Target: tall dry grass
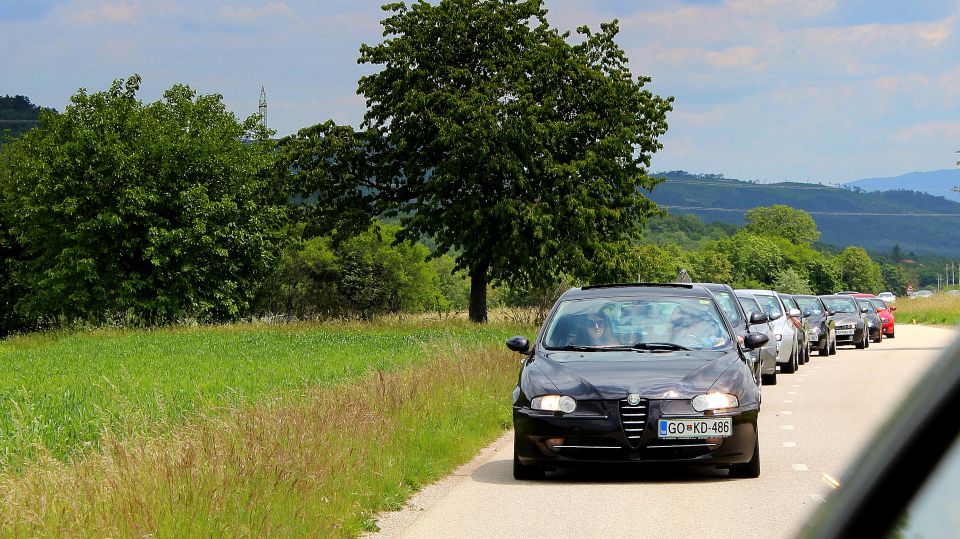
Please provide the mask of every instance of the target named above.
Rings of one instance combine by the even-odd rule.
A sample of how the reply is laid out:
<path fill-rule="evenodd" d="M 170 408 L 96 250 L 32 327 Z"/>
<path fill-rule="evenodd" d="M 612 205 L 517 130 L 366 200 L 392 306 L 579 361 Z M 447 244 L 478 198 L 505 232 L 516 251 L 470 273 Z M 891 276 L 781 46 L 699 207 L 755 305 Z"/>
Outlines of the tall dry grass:
<path fill-rule="evenodd" d="M 293 536 L 352 537 L 371 525 L 371 518 L 378 510 L 397 507 L 419 486 L 444 475 L 505 429 L 510 423 L 509 395 L 517 372 L 516 356 L 497 345 L 467 355 L 452 344 L 437 347 L 433 358 L 425 364 L 394 372 L 375 371 L 343 386 L 313 390 L 297 402 L 276 399 L 237 409 L 231 413 L 200 417 L 161 436 L 105 437 L 101 449 L 69 464 L 47 456 L 18 473 L 0 474 L 0 526 L 6 536 Z"/>

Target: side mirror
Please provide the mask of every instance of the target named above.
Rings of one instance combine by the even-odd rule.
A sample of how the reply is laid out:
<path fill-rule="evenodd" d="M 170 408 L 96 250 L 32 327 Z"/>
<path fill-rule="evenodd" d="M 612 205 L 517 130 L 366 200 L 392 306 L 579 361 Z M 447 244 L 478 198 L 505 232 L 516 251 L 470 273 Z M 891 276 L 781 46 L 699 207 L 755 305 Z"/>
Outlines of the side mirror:
<path fill-rule="evenodd" d="M 750 317 L 750 325 L 760 324 L 764 324 L 769 321 L 769 317 L 765 313 L 751 312 Z"/>
<path fill-rule="evenodd" d="M 866 313 L 870 312 L 870 309 L 867 307 L 862 307 L 861 309 L 861 313 Z"/>
<path fill-rule="evenodd" d="M 789 309 L 788 314 L 791 317 L 798 318 L 802 316 L 802 314 L 800 310 L 796 308 L 793 308 Z"/>
<path fill-rule="evenodd" d="M 803 312 L 803 318 L 808 318 L 814 315 L 812 310 L 807 310 Z"/>
<path fill-rule="evenodd" d="M 897 307 L 895 306 L 891 306 L 887 308 L 892 312 L 897 310 Z"/>
<path fill-rule="evenodd" d="M 762 333 L 750 332 L 752 333 L 748 333 L 744 339 L 744 345 L 747 349 L 752 350 L 756 349 L 761 347 L 769 342 L 769 337 Z"/>
<path fill-rule="evenodd" d="M 783 316 L 783 313 L 779 311 L 775 311 L 769 315 L 769 320 L 772 321 L 777 320 Z"/>
<path fill-rule="evenodd" d="M 827 311 L 829 315 L 830 316 L 834 316 L 838 313 L 836 312 L 838 311 L 834 310 L 831 309 Z"/>
<path fill-rule="evenodd" d="M 507 347 L 511 350 L 522 354 L 529 353 L 530 345 L 529 341 L 526 337 L 520 336 L 513 336 L 506 340 Z"/>

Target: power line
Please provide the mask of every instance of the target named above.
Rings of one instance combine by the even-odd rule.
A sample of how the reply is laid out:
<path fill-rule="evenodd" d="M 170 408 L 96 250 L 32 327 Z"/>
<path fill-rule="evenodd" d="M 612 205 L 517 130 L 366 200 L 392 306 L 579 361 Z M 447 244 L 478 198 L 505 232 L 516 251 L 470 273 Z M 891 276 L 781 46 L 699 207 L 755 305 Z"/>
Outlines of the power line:
<path fill-rule="evenodd" d="M 960 217 L 960 213 L 930 213 L 902 212 L 894 213 L 872 212 L 837 212 L 813 211 L 803 210 L 812 215 L 833 216 L 859 216 L 882 217 Z M 690 206 L 662 206 L 666 209 L 671 210 L 691 210 L 742 213 L 744 214 L 751 210 L 745 209 L 739 209 L 712 207 Z"/>

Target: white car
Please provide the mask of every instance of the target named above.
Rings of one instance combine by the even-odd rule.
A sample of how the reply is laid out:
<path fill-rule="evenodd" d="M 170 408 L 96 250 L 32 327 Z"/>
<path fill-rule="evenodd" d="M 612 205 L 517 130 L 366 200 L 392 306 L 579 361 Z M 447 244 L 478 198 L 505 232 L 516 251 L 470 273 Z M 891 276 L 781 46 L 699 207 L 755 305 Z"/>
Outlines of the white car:
<path fill-rule="evenodd" d="M 877 296 L 879 299 L 883 300 L 887 303 L 892 303 L 896 301 L 896 297 L 893 293 L 889 292 L 880 292 Z"/>

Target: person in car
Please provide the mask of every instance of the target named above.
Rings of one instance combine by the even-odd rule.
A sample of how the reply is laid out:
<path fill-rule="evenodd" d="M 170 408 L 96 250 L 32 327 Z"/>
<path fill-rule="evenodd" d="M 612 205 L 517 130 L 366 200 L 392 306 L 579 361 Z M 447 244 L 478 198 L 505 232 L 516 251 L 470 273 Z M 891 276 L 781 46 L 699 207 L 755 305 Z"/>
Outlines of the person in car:
<path fill-rule="evenodd" d="M 578 343 L 587 346 L 606 346 L 619 345 L 613 334 L 609 319 L 603 313 L 592 313 L 586 317 L 586 325 L 584 335 L 584 342 Z"/>
<path fill-rule="evenodd" d="M 677 307 L 672 315 L 671 320 L 671 342 L 688 348 L 712 348 L 726 344 L 727 338 L 718 321 L 706 313 L 694 313 L 681 307 Z"/>

